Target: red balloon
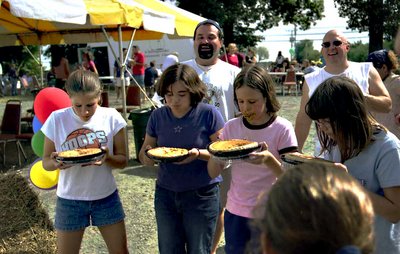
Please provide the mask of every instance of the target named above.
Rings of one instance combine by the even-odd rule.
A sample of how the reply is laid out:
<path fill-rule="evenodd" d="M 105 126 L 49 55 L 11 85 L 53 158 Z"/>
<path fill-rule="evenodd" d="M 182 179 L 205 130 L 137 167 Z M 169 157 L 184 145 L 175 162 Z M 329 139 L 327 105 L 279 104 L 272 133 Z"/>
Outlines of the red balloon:
<path fill-rule="evenodd" d="M 52 87 L 48 87 L 41 90 L 37 95 L 34 101 L 34 109 L 35 115 L 42 124 L 46 121 L 49 116 L 53 111 L 71 106 L 71 102 L 69 97 L 67 93 L 63 90 L 58 88 Z"/>

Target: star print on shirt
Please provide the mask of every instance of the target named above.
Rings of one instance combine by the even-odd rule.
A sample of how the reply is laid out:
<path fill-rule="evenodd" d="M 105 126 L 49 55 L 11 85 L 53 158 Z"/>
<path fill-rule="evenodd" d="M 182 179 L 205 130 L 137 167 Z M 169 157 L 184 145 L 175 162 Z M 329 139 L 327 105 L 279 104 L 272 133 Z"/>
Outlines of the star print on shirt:
<path fill-rule="evenodd" d="M 174 132 L 176 133 L 180 133 L 183 128 L 181 126 L 177 126 L 175 127 L 174 128 Z"/>

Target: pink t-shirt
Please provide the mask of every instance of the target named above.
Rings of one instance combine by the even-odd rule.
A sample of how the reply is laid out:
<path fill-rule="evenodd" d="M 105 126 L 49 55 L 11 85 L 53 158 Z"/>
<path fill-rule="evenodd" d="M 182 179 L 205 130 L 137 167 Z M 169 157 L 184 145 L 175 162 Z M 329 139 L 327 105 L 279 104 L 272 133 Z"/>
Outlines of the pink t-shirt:
<path fill-rule="evenodd" d="M 223 61 L 227 62 L 232 65 L 239 67 L 239 59 L 237 54 L 229 55 L 231 54 L 227 54 L 222 56 L 219 58 Z"/>
<path fill-rule="evenodd" d="M 257 205 L 259 195 L 271 187 L 276 180 L 276 177 L 270 169 L 263 165 L 256 165 L 239 160 L 232 161 L 232 175 L 230 188 L 227 201 L 226 208 L 230 213 L 247 218 L 255 218 L 254 209 Z M 297 141 L 292 123 L 287 120 L 278 116 L 271 124 L 266 127 L 259 129 L 254 126 L 246 127 L 243 122 L 243 118 L 239 117 L 231 120 L 226 123 L 220 138 L 224 140 L 231 139 L 244 139 L 259 142 L 265 141 L 268 145 L 268 149 L 274 156 L 280 160 L 280 152 L 284 149 L 297 149 Z"/>

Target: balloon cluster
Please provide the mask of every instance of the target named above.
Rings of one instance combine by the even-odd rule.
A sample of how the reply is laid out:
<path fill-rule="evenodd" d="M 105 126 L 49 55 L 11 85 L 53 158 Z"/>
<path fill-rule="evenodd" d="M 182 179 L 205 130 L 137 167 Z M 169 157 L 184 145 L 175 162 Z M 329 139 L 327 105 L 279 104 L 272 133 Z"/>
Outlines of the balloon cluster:
<path fill-rule="evenodd" d="M 39 157 L 43 157 L 45 136 L 41 130 L 42 126 L 53 111 L 71 106 L 71 102 L 67 93 L 61 89 L 52 87 L 48 87 L 41 90 L 36 96 L 34 103 L 34 109 L 35 115 L 32 124 L 34 134 L 31 141 L 31 146 L 35 154 Z M 56 188 L 58 181 L 59 169 L 52 171 L 48 171 L 43 168 L 42 160 L 38 159 L 31 166 L 29 174 L 32 184 L 38 188 L 47 190 Z"/>

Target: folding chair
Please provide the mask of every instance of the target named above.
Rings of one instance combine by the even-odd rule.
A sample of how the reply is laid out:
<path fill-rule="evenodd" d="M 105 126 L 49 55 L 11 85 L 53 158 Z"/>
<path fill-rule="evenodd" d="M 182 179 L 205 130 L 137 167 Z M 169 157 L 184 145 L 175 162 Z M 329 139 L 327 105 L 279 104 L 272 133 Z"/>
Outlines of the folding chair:
<path fill-rule="evenodd" d="M 26 161 L 27 157 L 20 142 L 20 136 L 19 138 L 20 133 L 21 119 L 21 100 L 8 100 L 5 108 L 0 129 L 1 130 L 0 137 L 0 144 L 2 144 L 3 156 L 3 166 L 6 162 L 6 147 L 7 143 L 14 142 L 16 143 L 18 158 L 19 165 L 21 166 L 21 157 L 20 153 L 21 151 Z"/>
<path fill-rule="evenodd" d="M 283 97 L 285 94 L 285 87 L 287 87 L 288 93 L 290 96 L 290 91 L 292 87 L 294 87 L 296 92 L 296 97 L 298 94 L 298 90 L 297 85 L 296 74 L 294 70 L 291 70 L 287 71 L 284 82 L 282 83 L 283 89 L 282 88 Z"/>

